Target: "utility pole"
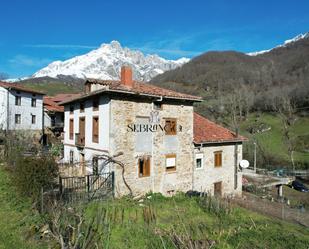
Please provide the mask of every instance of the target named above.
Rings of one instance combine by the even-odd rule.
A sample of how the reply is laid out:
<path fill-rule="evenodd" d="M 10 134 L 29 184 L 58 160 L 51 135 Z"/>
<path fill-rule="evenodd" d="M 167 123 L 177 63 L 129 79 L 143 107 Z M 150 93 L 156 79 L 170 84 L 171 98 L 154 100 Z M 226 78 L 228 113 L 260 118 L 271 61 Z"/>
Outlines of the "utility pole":
<path fill-rule="evenodd" d="M 256 146 L 257 146 L 256 142 L 254 142 L 254 171 L 256 174 Z"/>

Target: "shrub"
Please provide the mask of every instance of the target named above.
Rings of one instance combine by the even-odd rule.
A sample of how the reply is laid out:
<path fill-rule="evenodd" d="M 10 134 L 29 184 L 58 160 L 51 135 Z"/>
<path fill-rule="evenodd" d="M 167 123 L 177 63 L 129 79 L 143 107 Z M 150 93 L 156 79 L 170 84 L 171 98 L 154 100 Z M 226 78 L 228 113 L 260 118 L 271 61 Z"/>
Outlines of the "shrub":
<path fill-rule="evenodd" d="M 41 189 L 47 190 L 52 187 L 55 183 L 55 179 L 58 175 L 58 167 L 52 157 L 44 156 L 46 157 L 21 157 L 17 158 L 15 166 L 11 172 L 14 183 L 19 193 L 31 197 L 35 201 L 39 199 Z"/>

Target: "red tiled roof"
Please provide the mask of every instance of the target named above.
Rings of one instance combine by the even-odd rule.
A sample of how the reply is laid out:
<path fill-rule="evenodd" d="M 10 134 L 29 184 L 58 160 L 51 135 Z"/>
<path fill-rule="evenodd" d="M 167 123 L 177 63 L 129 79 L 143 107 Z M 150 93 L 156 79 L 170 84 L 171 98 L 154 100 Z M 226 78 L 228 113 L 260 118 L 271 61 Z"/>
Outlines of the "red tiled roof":
<path fill-rule="evenodd" d="M 194 129 L 194 143 L 213 143 L 228 142 L 243 141 L 247 140 L 245 137 L 241 136 L 236 137 L 235 133 L 215 123 L 196 113 L 194 113 L 194 121 L 193 125 Z"/>
<path fill-rule="evenodd" d="M 75 98 L 70 101 L 64 101 L 60 104 L 66 104 L 72 102 L 81 98 L 85 98 L 91 96 L 104 92 L 115 92 L 132 94 L 139 95 L 147 95 L 157 97 L 163 97 L 167 98 L 187 100 L 194 101 L 202 101 L 202 97 L 192 96 L 194 95 L 185 94 L 170 90 L 159 87 L 146 83 L 139 82 L 135 81 L 132 87 L 124 85 L 121 81 L 91 79 L 87 79 L 85 84 L 89 83 L 93 83 L 102 85 L 107 86 L 103 89 L 102 89 L 84 94 L 79 97 Z"/>
<path fill-rule="evenodd" d="M 44 108 L 48 110 L 48 111 L 59 112 L 64 112 L 64 108 L 63 106 L 59 106 L 56 102 L 53 101 L 53 97 L 52 97 L 47 96 L 43 98 Z"/>
<path fill-rule="evenodd" d="M 51 100 L 57 103 L 67 101 L 74 98 L 78 97 L 82 94 L 77 93 L 75 94 L 71 93 L 69 94 L 58 94 L 54 96 L 50 97 L 50 99 L 53 99 Z"/>
<path fill-rule="evenodd" d="M 13 89 L 18 91 L 22 91 L 32 93 L 43 95 L 46 95 L 42 92 L 30 89 L 25 87 L 20 84 L 13 83 L 1 82 L 0 80 L 0 87 L 2 87 L 8 89 Z"/>

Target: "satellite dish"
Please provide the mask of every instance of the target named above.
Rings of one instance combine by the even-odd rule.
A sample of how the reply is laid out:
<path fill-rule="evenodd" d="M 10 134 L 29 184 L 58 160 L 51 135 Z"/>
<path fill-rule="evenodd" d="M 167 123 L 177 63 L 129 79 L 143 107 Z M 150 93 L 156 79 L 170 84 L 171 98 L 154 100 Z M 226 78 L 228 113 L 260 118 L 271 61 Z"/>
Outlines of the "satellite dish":
<path fill-rule="evenodd" d="M 244 168 L 245 169 L 249 167 L 249 161 L 247 160 L 241 160 L 239 164 L 241 168 Z"/>

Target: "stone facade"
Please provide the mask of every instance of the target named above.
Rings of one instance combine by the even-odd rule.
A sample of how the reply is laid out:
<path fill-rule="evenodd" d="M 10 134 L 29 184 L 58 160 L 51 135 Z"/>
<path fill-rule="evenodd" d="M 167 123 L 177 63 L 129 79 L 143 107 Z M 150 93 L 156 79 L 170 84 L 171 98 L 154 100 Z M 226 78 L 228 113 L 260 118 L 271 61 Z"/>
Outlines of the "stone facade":
<path fill-rule="evenodd" d="M 178 130 L 176 135 L 165 135 L 165 131 L 149 132 L 143 134 L 152 141 L 148 145 L 152 148 L 140 149 L 138 144 L 144 140 L 139 140 L 139 134 L 128 129 L 128 124 L 137 124 L 140 117 L 143 117 L 148 120 L 153 109 L 153 102 L 140 102 L 127 100 L 111 99 L 111 132 L 110 136 L 111 142 L 111 151 L 115 154 L 121 152 L 124 154 L 119 158 L 125 165 L 125 177 L 134 194 L 143 194 L 149 192 L 160 192 L 164 194 L 171 194 L 177 191 L 187 191 L 192 189 L 193 142 L 193 105 L 162 104 L 162 109 L 157 111 L 159 115 L 161 126 L 164 126 L 165 118 L 176 118 L 178 129 L 181 127 L 181 131 Z M 144 177 L 139 177 L 138 170 L 138 159 L 146 155 L 151 158 L 150 176 Z M 121 177 L 121 168 L 115 167 L 116 189 L 116 194 L 121 195 L 127 194 L 128 190 L 124 184 Z M 166 172 L 166 155 L 176 154 L 176 172 Z"/>
<path fill-rule="evenodd" d="M 223 196 L 230 196 L 241 195 L 242 187 L 242 174 L 238 168 L 239 163 L 242 159 L 242 145 L 240 142 L 237 146 L 238 153 L 237 158 L 237 162 L 235 162 L 235 156 L 236 144 L 232 144 L 218 145 L 214 144 L 206 146 L 200 147 L 196 147 L 194 152 L 195 156 L 194 171 L 194 177 L 193 189 L 197 191 L 210 193 L 212 196 L 214 193 L 214 184 L 218 182 L 222 182 L 222 192 Z M 214 153 L 221 150 L 222 156 L 222 167 L 215 167 L 215 158 Z M 202 158 L 202 167 L 197 169 L 196 160 L 197 158 Z M 237 168 L 237 185 L 235 185 L 235 176 L 234 178 L 235 163 Z"/>

